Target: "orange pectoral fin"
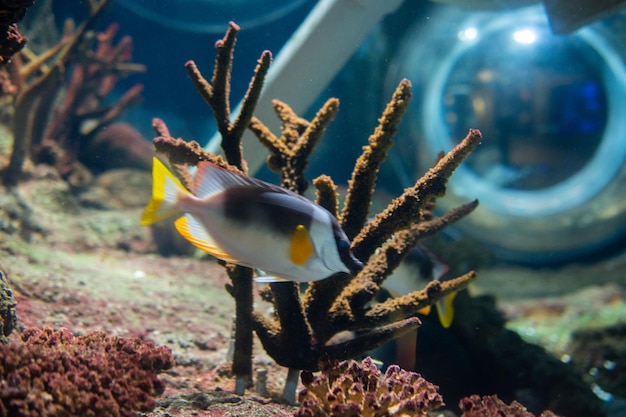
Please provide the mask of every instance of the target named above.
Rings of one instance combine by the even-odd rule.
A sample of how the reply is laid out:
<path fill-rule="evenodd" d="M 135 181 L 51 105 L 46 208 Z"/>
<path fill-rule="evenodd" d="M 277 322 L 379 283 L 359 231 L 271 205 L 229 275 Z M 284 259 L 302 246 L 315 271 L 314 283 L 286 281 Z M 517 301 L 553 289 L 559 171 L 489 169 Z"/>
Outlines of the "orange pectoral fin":
<path fill-rule="evenodd" d="M 198 236 L 200 233 L 194 231 L 195 227 L 190 227 L 189 222 L 186 216 L 183 216 L 176 220 L 174 224 L 177 230 L 181 235 L 195 246 L 217 258 L 221 259 L 225 261 L 239 264 L 240 261 L 228 254 L 222 251 L 221 249 L 205 239 Z"/>
<path fill-rule="evenodd" d="M 315 249 L 308 233 L 304 225 L 297 225 L 291 237 L 289 259 L 295 264 L 299 266 L 305 265 L 309 258 L 315 254 Z"/>
<path fill-rule="evenodd" d="M 431 310 L 431 306 L 429 305 L 418 310 L 418 313 L 426 316 L 430 314 Z"/>

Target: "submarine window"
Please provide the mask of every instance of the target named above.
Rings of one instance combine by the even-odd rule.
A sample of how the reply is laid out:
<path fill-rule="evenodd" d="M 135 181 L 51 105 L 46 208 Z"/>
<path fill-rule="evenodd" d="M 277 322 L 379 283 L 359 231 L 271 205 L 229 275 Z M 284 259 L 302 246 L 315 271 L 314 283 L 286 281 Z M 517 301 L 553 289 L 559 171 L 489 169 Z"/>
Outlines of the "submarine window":
<path fill-rule="evenodd" d="M 453 137 L 464 137 L 468 126 L 479 126 L 488 141 L 484 141 L 468 162 L 470 168 L 487 181 L 499 187 L 521 190 L 537 190 L 560 183 L 578 172 L 591 158 L 602 140 L 608 116 L 606 90 L 602 77 L 602 60 L 594 49 L 580 39 L 550 36 L 546 28 L 528 29 L 513 31 L 506 27 L 473 40 L 452 68 L 444 85 L 441 104 L 444 121 Z"/>

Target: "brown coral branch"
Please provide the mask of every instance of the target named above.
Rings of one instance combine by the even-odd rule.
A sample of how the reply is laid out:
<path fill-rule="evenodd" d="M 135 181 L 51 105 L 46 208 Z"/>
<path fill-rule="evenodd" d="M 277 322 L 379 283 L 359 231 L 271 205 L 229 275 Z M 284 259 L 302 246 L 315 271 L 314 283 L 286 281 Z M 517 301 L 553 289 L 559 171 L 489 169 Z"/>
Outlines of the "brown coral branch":
<path fill-rule="evenodd" d="M 96 0 L 94 1 L 90 1 L 89 6 L 89 12 L 87 17 L 75 31 L 73 34 L 69 34 L 69 29 L 74 27 L 66 24 L 64 31 L 64 38 L 67 36 L 72 36 L 66 44 L 65 48 L 63 48 L 58 58 L 59 62 L 66 62 L 80 45 L 85 33 L 92 27 L 102 11 L 110 4 L 111 0 Z"/>
<path fill-rule="evenodd" d="M 276 316 L 281 324 L 281 330 L 285 336 L 295 341 L 306 341 L 306 345 L 310 343 L 311 332 L 308 326 L 299 298 L 300 289 L 298 283 L 286 282 L 279 282 L 270 284 Z"/>
<path fill-rule="evenodd" d="M 255 330 L 264 347 L 268 353 L 272 352 L 272 357 L 281 365 L 289 368 L 300 369 L 302 365 L 311 366 L 317 362 L 316 356 L 313 352 L 313 344 L 312 335 L 299 300 L 299 286 L 294 283 L 283 282 L 270 284 L 272 299 L 276 312 L 276 321 L 270 322 L 258 315 L 254 315 Z"/>
<path fill-rule="evenodd" d="M 230 124 L 230 105 L 229 101 L 230 89 L 230 77 L 233 57 L 233 53 L 236 41 L 236 36 L 240 29 L 234 22 L 230 22 L 226 33 L 223 39 L 218 40 L 214 45 L 217 51 L 211 83 L 205 79 L 197 67 L 194 61 L 190 61 L 185 64 L 188 74 L 194 85 L 207 104 L 211 107 L 219 130 L 222 136 L 223 140 L 229 136 Z"/>
<path fill-rule="evenodd" d="M 196 141 L 189 142 L 171 137 L 169 129 L 164 121 L 158 118 L 153 118 L 152 123 L 152 127 L 155 132 L 159 136 L 153 140 L 153 145 L 158 153 L 165 154 L 168 160 L 173 167 L 177 175 L 181 182 L 190 192 L 195 193 L 195 182 L 193 176 L 186 166 L 191 165 L 196 165 L 200 162 L 201 158 L 212 158 L 213 156 L 208 154 Z M 216 161 L 222 157 L 216 157 Z"/>
<path fill-rule="evenodd" d="M 276 320 L 270 320 L 255 311 L 253 317 L 254 330 L 262 344 L 266 352 L 280 365 L 292 369 L 315 369 L 318 361 L 320 357 L 320 353 L 314 350 L 310 339 L 304 339 L 293 336 L 285 332 L 280 322 Z"/>
<path fill-rule="evenodd" d="M 399 84 L 393 94 L 391 99 L 379 120 L 379 124 L 368 140 L 369 144 L 363 148 L 363 152 L 356 162 L 348 188 L 345 204 L 340 217 L 340 224 L 349 239 L 353 239 L 366 222 L 380 164 L 386 159 L 388 149 L 393 145 L 392 140 L 397 131 L 397 127 L 408 105 L 411 94 L 411 82 L 404 78 Z"/>
<path fill-rule="evenodd" d="M 297 163 L 302 166 L 302 172 L 311 153 L 323 135 L 328 125 L 334 118 L 339 108 L 339 100 L 332 98 L 325 102 L 325 103 L 317 113 L 313 119 L 308 125 L 301 138 L 298 142 L 294 144 L 293 150 Z"/>
<path fill-rule="evenodd" d="M 292 149 L 294 145 L 298 142 L 300 137 L 309 125 L 309 121 L 298 116 L 289 105 L 279 100 L 275 99 L 272 101 L 272 105 L 281 123 L 281 134 L 282 132 L 284 142 Z"/>
<path fill-rule="evenodd" d="M 419 219 L 422 210 L 431 197 L 444 195 L 447 181 L 453 172 L 474 149 L 479 145 L 482 138 L 481 133 L 473 128 L 464 139 L 432 168 L 410 188 L 397 198 L 382 212 L 376 215 L 372 221 L 361 230 L 352 242 L 352 249 L 356 257 L 363 260 L 367 259 L 395 232 L 405 228 L 415 221 Z"/>
<path fill-rule="evenodd" d="M 123 94 L 121 98 L 117 102 L 112 105 L 86 113 L 77 114 L 76 116 L 82 119 L 88 119 L 92 118 L 97 119 L 95 123 L 87 129 L 80 132 L 83 136 L 88 137 L 102 129 L 120 117 L 121 117 L 125 110 L 131 106 L 143 101 L 141 94 L 144 88 L 142 84 L 136 84 Z"/>
<path fill-rule="evenodd" d="M 303 297 L 303 303 L 308 321 L 310 322 L 316 338 L 325 342 L 336 333 L 336 327 L 330 323 L 328 313 L 333 303 L 338 302 L 337 298 L 342 291 L 354 278 L 350 275 L 342 273 L 338 273 L 324 280 L 309 283 L 308 287 Z M 348 306 L 344 311 L 350 313 L 351 309 Z"/>
<path fill-rule="evenodd" d="M 282 164 L 282 155 L 287 155 L 292 152 L 285 143 L 271 132 L 269 128 L 256 117 L 252 117 L 248 128 L 256 135 L 260 142 L 270 150 L 270 154 L 267 160 L 268 167 L 275 172 L 280 172 Z"/>
<path fill-rule="evenodd" d="M 189 77 L 193 83 L 199 93 L 206 103 L 210 105 L 214 112 L 213 105 L 213 98 L 214 91 L 213 87 L 202 75 L 200 71 L 194 61 L 188 61 L 185 65 Z M 220 117 L 219 119 L 223 122 L 223 117 Z M 216 120 L 219 118 L 214 113 Z"/>
<path fill-rule="evenodd" d="M 255 118 L 251 122 L 250 129 L 258 136 L 260 141 L 269 149 L 271 154 L 268 160 L 268 164 L 271 169 L 281 174 L 281 186 L 301 194 L 308 188 L 308 182 L 304 176 L 310 154 L 324 133 L 327 126 L 333 120 L 340 102 L 336 99 L 329 99 L 317 113 L 311 122 L 299 118 L 288 105 L 278 100 L 273 100 L 272 104 L 281 122 L 281 137 L 277 138 L 261 121 Z"/>
<path fill-rule="evenodd" d="M 281 327 L 279 322 L 275 320 L 267 318 L 261 314 L 253 310 L 252 317 L 253 328 L 267 353 L 279 364 L 289 367 L 289 356 L 283 348 L 283 334 L 281 331 Z"/>
<path fill-rule="evenodd" d="M 89 31 L 80 39 L 75 56 L 72 58 L 74 65 L 70 80 L 65 92 L 63 102 L 45 132 L 44 139 L 58 143 L 69 151 L 70 159 L 76 159 L 81 143 L 89 140 L 88 136 L 99 131 L 103 127 L 109 124 L 121 114 L 128 106 L 138 103 L 141 99 L 140 94 L 143 89 L 142 85 L 135 85 L 125 92 L 121 99 L 111 106 L 102 104 L 103 100 L 113 89 L 122 72 L 118 70 L 118 66 L 127 63 L 132 42 L 131 37 L 124 37 L 117 45 L 113 46 L 113 38 L 118 29 L 118 25 L 110 24 L 104 32 L 98 33 Z M 90 129 L 81 129 L 85 119 L 94 119 Z M 145 66 L 137 64 L 132 64 L 137 73 L 145 70 Z M 96 45 L 92 47 L 92 41 L 96 41 Z"/>
<path fill-rule="evenodd" d="M 312 181 L 316 189 L 316 203 L 327 210 L 336 217 L 338 213 L 338 198 L 337 187 L 330 176 L 326 175 L 322 175 Z"/>
<path fill-rule="evenodd" d="M 376 285 L 381 285 L 386 278 L 391 274 L 404 258 L 409 251 L 421 240 L 426 238 L 432 236 L 446 227 L 460 220 L 472 212 L 478 205 L 478 201 L 475 200 L 471 202 L 456 208 L 439 217 L 413 225 L 409 228 L 396 233 L 389 243 L 378 253 L 372 258 L 368 264 L 368 270 L 371 263 L 372 269 L 367 271 L 363 271 L 360 275 L 369 277 Z"/>
<path fill-rule="evenodd" d="M 312 151 L 319 141 L 329 123 L 333 120 L 335 115 L 338 110 L 339 102 L 337 99 L 329 99 L 317 113 L 297 142 L 294 143 L 292 149 L 293 157 L 287 159 L 286 164 L 283 168 L 281 185 L 298 193 L 301 194 L 308 188 L 309 183 L 304 176 L 304 172 L 308 164 L 308 159 Z"/>
<path fill-rule="evenodd" d="M 271 52 L 264 50 L 257 63 L 257 67 L 255 68 L 254 75 L 249 85 L 248 90 L 242 102 L 240 111 L 230 129 L 229 133 L 232 137 L 241 139 L 253 116 L 253 112 L 260 96 L 265 77 L 270 66 L 272 58 Z"/>
<path fill-rule="evenodd" d="M 231 21 L 223 39 L 216 42 L 215 46 L 217 51 L 212 79 L 209 83 L 203 76 L 193 61 L 189 61 L 185 66 L 190 77 L 196 88 L 212 110 L 222 139 L 221 144 L 227 163 L 219 165 L 233 166 L 240 172 L 247 173 L 247 168 L 241 146 L 241 139 L 252 118 L 253 110 L 259 98 L 264 79 L 271 61 L 271 53 L 265 50 L 259 60 L 238 116 L 234 123 L 230 123 L 230 82 L 234 47 L 239 27 Z M 252 322 L 252 270 L 243 266 L 228 265 L 229 275 L 239 277 L 233 280 L 233 294 L 238 294 L 235 298 L 237 309 L 237 328 L 247 333 L 242 342 L 235 345 L 235 361 L 232 368 L 239 380 L 251 375 Z M 177 150 L 187 162 L 206 160 L 218 161 L 217 157 L 200 150 L 197 145 L 190 149 L 179 143 L 175 143 Z M 155 145 L 163 149 L 174 149 L 175 140 L 163 137 L 155 139 Z"/>
<path fill-rule="evenodd" d="M 9 163 L 3 179 L 4 185 L 8 187 L 16 186 L 22 171 L 23 164 L 27 157 L 34 140 L 41 137 L 51 108 L 62 81 L 62 69 L 61 65 L 55 65 L 46 75 L 33 83 L 17 97 L 13 125 L 14 143 Z"/>
<path fill-rule="evenodd" d="M 374 349 L 408 332 L 417 328 L 421 325 L 421 321 L 416 317 L 410 317 L 405 319 L 383 326 L 374 329 L 343 342 L 327 345 L 323 348 L 324 356 L 339 360 L 343 360 L 358 357 L 373 349 Z"/>
<path fill-rule="evenodd" d="M 368 310 L 358 323 L 354 322 L 356 326 L 355 330 L 365 326 L 364 328 L 369 328 L 378 326 L 397 321 L 413 315 L 422 308 L 433 304 L 450 293 L 459 291 L 465 288 L 475 280 L 477 276 L 474 271 L 471 271 L 457 278 L 442 282 L 436 281 L 432 281 L 422 290 L 416 291 L 406 295 L 395 298 L 389 299 L 382 303 L 378 303 Z"/>
<path fill-rule="evenodd" d="M 235 375 L 252 375 L 252 350 L 253 342 L 252 338 L 253 322 L 252 318 L 253 308 L 253 269 L 240 267 L 233 264 L 227 264 L 226 269 L 229 276 L 234 285 L 231 288 L 231 294 L 237 302 L 236 305 L 236 317 L 235 340 L 232 370 Z"/>
<path fill-rule="evenodd" d="M 410 228 L 397 232 L 367 263 L 357 277 L 353 278 L 346 275 L 336 275 L 331 279 L 310 283 L 304 298 L 304 303 L 308 318 L 317 338 L 321 340 L 326 340 L 338 332 L 345 329 L 353 321 L 361 319 L 355 315 L 377 294 L 383 281 L 392 273 L 406 255 L 420 240 L 433 235 L 447 226 L 461 219 L 473 211 L 478 205 L 478 201 L 474 201 L 457 208 L 435 219 L 414 224 Z"/>
<path fill-rule="evenodd" d="M 224 129 L 223 133 L 227 132 L 229 128 L 230 108 L 229 95 L 230 97 L 230 84 L 233 55 L 237 34 L 241 28 L 233 22 L 229 22 L 229 27 L 223 39 L 219 40 L 214 44 L 217 51 L 213 75 L 210 83 L 214 86 L 213 90 L 212 99 L 214 110 L 218 110 L 217 116 L 222 122 L 217 123 Z"/>
<path fill-rule="evenodd" d="M 248 172 L 241 147 L 241 139 L 246 128 L 250 123 L 253 114 L 253 110 L 258 100 L 266 74 L 271 62 L 271 55 L 270 51 L 264 51 L 259 60 L 239 113 L 235 121 L 231 124 L 230 119 L 231 110 L 229 101 L 230 89 L 230 78 L 234 48 L 239 27 L 234 23 L 230 21 L 229 28 L 223 39 L 216 42 L 215 46 L 217 51 L 213 75 L 210 83 L 204 78 L 194 62 L 190 61 L 185 64 L 188 74 L 196 88 L 212 110 L 220 133 L 222 137 L 221 146 L 227 161 L 243 172 Z"/>
<path fill-rule="evenodd" d="M 24 80 L 27 80 L 34 75 L 35 72 L 42 70 L 44 73 L 49 71 L 47 64 L 67 43 L 71 39 L 68 37 L 64 37 L 54 46 L 38 56 L 31 52 L 30 53 L 34 57 L 25 65 L 20 65 L 19 73 L 20 77 L 16 79 L 16 83 L 21 90 L 25 87 Z M 28 49 L 24 50 L 24 55 L 28 54 Z"/>
<path fill-rule="evenodd" d="M 166 124 L 162 119 L 158 118 L 153 118 L 152 121 L 152 127 L 155 132 L 157 136 L 171 137 L 171 135 L 169 129 Z"/>
<path fill-rule="evenodd" d="M 309 318 L 314 328 L 315 333 L 318 338 L 325 340 L 340 331 L 352 326 L 349 322 L 361 320 L 358 312 L 364 311 L 366 304 L 370 302 L 378 292 L 385 279 L 394 271 L 408 253 L 420 240 L 433 235 L 444 228 L 466 216 L 477 207 L 478 201 L 473 201 L 432 220 L 415 224 L 409 228 L 396 233 L 369 261 L 361 273 L 350 282 L 342 291 L 339 285 L 325 289 L 324 293 L 327 298 L 323 301 L 315 299 L 310 301 L 311 305 L 307 306 L 307 313 L 314 316 Z M 326 320 L 322 319 L 321 314 L 326 314 Z M 337 300 L 333 303 L 327 301 Z"/>
<path fill-rule="evenodd" d="M 229 166 L 220 156 L 214 155 L 207 152 L 195 141 L 188 142 L 183 139 L 177 139 L 170 136 L 160 136 L 153 139 L 153 144 L 157 153 L 164 154 L 168 159 L 172 165 L 183 165 L 194 166 L 203 161 L 209 161 L 223 167 Z"/>

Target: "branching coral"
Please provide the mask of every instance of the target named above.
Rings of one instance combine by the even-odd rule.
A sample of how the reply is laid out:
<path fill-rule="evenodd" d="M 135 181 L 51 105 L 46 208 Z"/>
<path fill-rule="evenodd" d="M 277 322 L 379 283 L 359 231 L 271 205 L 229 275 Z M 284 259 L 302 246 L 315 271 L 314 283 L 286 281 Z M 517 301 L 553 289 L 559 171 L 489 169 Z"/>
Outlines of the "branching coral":
<path fill-rule="evenodd" d="M 9 165 L 4 176 L 4 185 L 15 186 L 19 179 L 24 161 L 30 156 L 35 160 L 48 162 L 56 166 L 62 177 L 72 182 L 72 175 L 78 183 L 81 174 L 75 175 L 78 169 L 77 160 L 80 147 L 102 128 L 117 118 L 124 109 L 138 100 L 142 89 L 140 85 L 132 86 L 114 105 L 105 105 L 104 100 L 113 88 L 117 79 L 126 75 L 144 70 L 143 66 L 129 62 L 132 43 L 130 38 L 125 37 L 117 45 L 113 45 L 113 39 L 118 27 L 112 24 L 105 32 L 97 33 L 89 29 L 110 0 L 91 0 L 88 18 L 76 29 L 72 21 L 67 21 L 60 41 L 50 49 L 38 56 L 26 49 L 14 57 L 10 67 L 4 74 L 4 78 L 10 80 L 12 88 L 8 90 L 12 97 L 14 145 Z M 55 98 L 64 91 L 63 101 L 55 108 Z M 69 83 L 65 86 L 63 74 L 71 72 Z"/>
<path fill-rule="evenodd" d="M 379 167 L 386 156 L 401 117 L 408 104 L 411 87 L 409 80 L 402 80 L 383 114 L 362 155 L 357 161 L 339 222 L 352 240 L 352 251 L 366 266 L 356 277 L 341 273 L 324 280 L 310 283 L 303 296 L 297 283 L 272 283 L 263 295 L 274 304 L 275 316 L 270 318 L 252 310 L 252 272 L 246 268 L 227 266 L 232 283 L 227 289 L 237 302 L 237 341 L 243 354 L 235 357 L 234 369 L 249 373 L 251 345 L 250 331 L 254 329 L 265 349 L 278 363 L 291 369 L 316 370 L 320 359 L 326 357 L 339 360 L 355 357 L 418 326 L 420 321 L 414 315 L 421 308 L 432 304 L 449 293 L 463 289 L 475 279 L 474 271 L 447 282 L 433 281 L 424 289 L 384 303 L 370 305 L 380 286 L 408 252 L 419 240 L 433 234 L 471 212 L 478 203 L 474 201 L 438 218 L 432 218 L 431 210 L 434 200 L 445 192 L 446 182 L 452 173 L 480 142 L 481 133 L 474 129 L 450 152 L 438 160 L 434 167 L 367 224 L 367 217 Z M 206 152 L 196 143 L 173 138 L 162 121 L 157 120 L 154 125 L 158 135 L 154 142 L 157 151 L 166 155 L 172 165 L 195 165 L 202 160 L 210 160 L 227 168 L 246 172 L 240 142 L 243 130 L 239 124 L 246 123 L 256 101 L 256 94 L 269 64 L 263 53 L 242 108 L 246 115 L 240 114 L 234 123 L 229 122 L 230 68 L 237 26 L 232 23 L 225 37 L 216 44 L 218 51 L 212 81 L 207 82 L 192 63 L 187 64 L 190 76 L 202 95 L 211 106 L 220 127 L 226 160 Z M 280 137 L 274 134 L 258 119 L 251 117 L 249 127 L 270 151 L 268 162 L 271 169 L 280 173 L 282 186 L 301 194 L 309 184 L 305 174 L 308 158 L 338 109 L 339 101 L 330 98 L 311 121 L 300 118 L 284 103 L 274 100 L 273 105 L 282 124 Z M 314 181 L 318 195 L 318 203 L 337 216 L 339 206 L 336 188 L 330 176 L 322 176 Z M 331 337 L 346 331 L 354 335 L 343 342 L 332 343 Z M 179 169 L 184 183 L 190 185 L 189 174 Z"/>
<path fill-rule="evenodd" d="M 228 162 L 244 172 L 247 171 L 241 145 L 241 138 L 250 121 L 261 91 L 265 75 L 271 62 L 271 55 L 270 51 L 264 51 L 260 58 L 253 78 L 238 115 L 234 122 L 229 121 L 231 113 L 229 98 L 231 70 L 232 66 L 233 52 L 239 27 L 235 24 L 231 23 L 225 37 L 214 44 L 217 52 L 215 69 L 210 83 L 204 78 L 193 61 L 189 61 L 185 66 L 195 86 L 207 103 L 212 108 L 222 140 L 221 145 Z"/>
<path fill-rule="evenodd" d="M 395 365 L 390 366 L 382 378 L 380 372 L 369 357 L 359 363 L 353 360 L 340 362 L 336 361 L 322 361 L 320 365 L 321 374 L 314 376 L 310 371 L 303 372 L 301 378 L 305 388 L 299 392 L 298 399 L 301 405 L 295 415 L 297 417 L 339 417 L 358 416 L 365 417 L 424 416 L 430 411 L 438 408 L 443 405 L 443 400 L 436 387 L 414 372 L 405 371 Z"/>
<path fill-rule="evenodd" d="M 170 350 L 139 339 L 122 339 L 99 332 L 76 337 L 66 329 L 59 330 L 30 328 L 21 333 L 21 340 L 12 340 L 8 345 L 0 346 L 0 416 L 24 417 L 45 416 L 55 417 L 72 416 L 114 417 L 135 416 L 137 411 L 147 412 L 152 410 L 156 404 L 152 397 L 159 395 L 164 391 L 164 385 L 155 374 L 174 365 Z"/>

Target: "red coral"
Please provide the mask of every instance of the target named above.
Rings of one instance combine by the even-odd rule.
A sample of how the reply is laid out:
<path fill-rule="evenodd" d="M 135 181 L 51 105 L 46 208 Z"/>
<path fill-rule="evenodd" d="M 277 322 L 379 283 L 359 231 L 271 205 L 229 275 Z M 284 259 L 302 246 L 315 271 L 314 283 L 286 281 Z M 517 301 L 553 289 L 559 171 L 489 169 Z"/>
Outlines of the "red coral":
<path fill-rule="evenodd" d="M 22 19 L 26 13 L 27 8 L 34 4 L 34 0 L 15 0 L 11 1 L 4 1 L 0 2 L 0 66 L 8 62 L 13 55 L 21 50 L 26 43 L 27 39 L 19 33 L 16 23 Z"/>
<path fill-rule="evenodd" d="M 149 412 L 156 406 L 152 396 L 163 394 L 164 386 L 155 373 L 170 368 L 173 364 L 172 352 L 166 347 L 156 347 L 154 343 L 135 338 L 124 339 L 98 332 L 76 337 L 67 329 L 60 330 L 29 328 L 21 334 L 21 339 L 0 347 L 0 417 L 44 416 L 67 417 L 73 416 L 96 417 L 134 417 L 136 411 Z"/>
<path fill-rule="evenodd" d="M 533 413 L 528 412 L 524 406 L 515 401 L 508 405 L 506 404 L 495 395 L 487 396 L 474 395 L 461 399 L 459 406 L 463 413 L 460 417 L 500 417 L 504 416 L 511 417 L 535 417 Z M 555 414 L 546 409 L 539 417 L 557 417 Z"/>
<path fill-rule="evenodd" d="M 306 370 L 302 372 L 302 381 L 305 387 L 299 394 L 300 408 L 296 413 L 295 417 L 335 417 L 368 415 L 376 417 L 409 415 L 414 416 L 425 416 L 427 412 L 443 406 L 443 402 L 436 386 L 428 382 L 417 373 L 406 371 L 395 365 L 390 366 L 383 377 L 369 357 L 359 363 L 353 360 L 340 362 L 335 360 L 320 363 L 321 374 L 316 376 Z"/>

